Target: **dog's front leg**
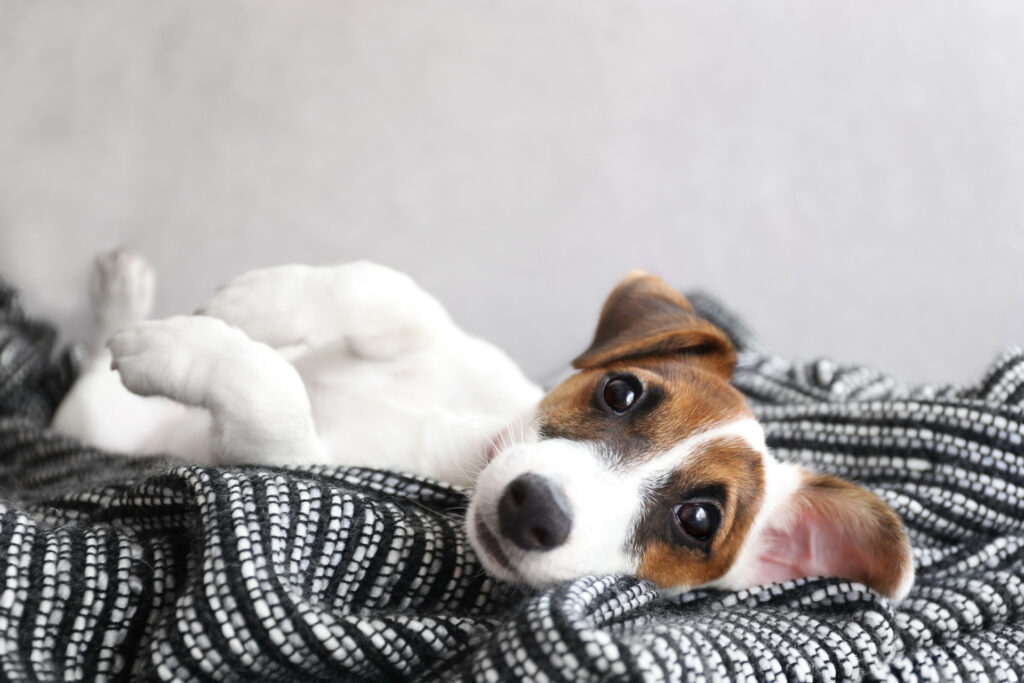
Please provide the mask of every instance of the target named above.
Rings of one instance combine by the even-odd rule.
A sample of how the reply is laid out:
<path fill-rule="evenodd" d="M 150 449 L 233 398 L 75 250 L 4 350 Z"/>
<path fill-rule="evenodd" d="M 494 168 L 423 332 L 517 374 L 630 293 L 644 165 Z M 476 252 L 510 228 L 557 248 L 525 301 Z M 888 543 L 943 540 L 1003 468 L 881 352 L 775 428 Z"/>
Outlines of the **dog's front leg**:
<path fill-rule="evenodd" d="M 161 320 L 138 323 L 113 335 L 108 343 L 113 356 L 112 366 L 119 371 L 123 382 L 130 391 L 143 396 L 160 395 L 187 405 L 206 408 L 212 416 L 214 456 L 217 462 L 275 464 L 324 462 L 323 450 L 314 427 L 309 400 L 301 380 L 293 366 L 267 345 L 250 339 L 242 331 L 214 318 L 202 316 L 180 316 Z"/>

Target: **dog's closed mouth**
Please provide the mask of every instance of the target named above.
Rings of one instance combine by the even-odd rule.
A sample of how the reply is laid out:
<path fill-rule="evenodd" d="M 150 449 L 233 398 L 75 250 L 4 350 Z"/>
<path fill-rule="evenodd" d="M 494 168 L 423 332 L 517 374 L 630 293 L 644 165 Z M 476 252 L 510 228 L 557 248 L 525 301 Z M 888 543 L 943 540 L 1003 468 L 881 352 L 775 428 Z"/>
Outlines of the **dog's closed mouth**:
<path fill-rule="evenodd" d="M 515 572 L 508 558 L 502 549 L 500 543 L 493 533 L 488 529 L 482 518 L 478 515 L 475 521 L 475 530 L 480 543 L 483 547 L 502 567 L 511 572 Z"/>

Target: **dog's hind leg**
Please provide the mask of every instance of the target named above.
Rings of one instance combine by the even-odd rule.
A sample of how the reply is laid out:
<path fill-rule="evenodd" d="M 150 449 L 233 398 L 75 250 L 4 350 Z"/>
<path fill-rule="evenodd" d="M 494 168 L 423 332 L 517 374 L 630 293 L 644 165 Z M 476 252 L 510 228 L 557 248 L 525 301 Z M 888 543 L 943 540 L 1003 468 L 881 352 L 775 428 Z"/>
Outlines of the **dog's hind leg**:
<path fill-rule="evenodd" d="M 94 324 L 92 341 L 90 350 L 93 356 L 106 355 L 105 342 L 118 329 L 145 319 L 152 311 L 155 289 L 155 273 L 150 263 L 141 255 L 125 249 L 117 249 L 98 256 L 91 272 L 89 290 Z"/>
<path fill-rule="evenodd" d="M 142 451 L 147 438 L 157 423 L 172 415 L 178 425 L 173 434 L 195 460 L 206 458 L 204 414 L 187 415 L 185 409 L 163 401 L 145 400 L 127 391 L 116 374 L 110 370 L 111 355 L 104 343 L 119 329 L 143 320 L 152 309 L 156 275 L 147 260 L 135 252 L 119 249 L 97 256 L 90 276 L 89 287 L 94 325 L 88 354 L 79 376 L 55 413 L 51 426 L 56 432 L 82 440 L 103 448 L 125 452 Z"/>
<path fill-rule="evenodd" d="M 222 287 L 198 312 L 222 319 L 242 329 L 252 338 L 279 349 L 289 355 L 327 346 L 362 358 L 387 359 L 422 347 L 455 328 L 443 306 L 406 275 L 387 267 L 364 261 L 329 267 L 289 265 L 248 272 Z"/>
<path fill-rule="evenodd" d="M 241 330 L 215 318 L 204 316 L 179 316 L 162 320 L 138 323 L 114 334 L 108 342 L 113 355 L 113 363 L 127 389 L 142 396 L 163 396 L 184 404 L 207 409 L 212 417 L 213 458 L 221 464 L 242 462 L 263 464 L 314 463 L 324 461 L 323 449 L 315 431 L 308 397 L 297 371 L 281 355 L 265 344 L 250 339 Z"/>

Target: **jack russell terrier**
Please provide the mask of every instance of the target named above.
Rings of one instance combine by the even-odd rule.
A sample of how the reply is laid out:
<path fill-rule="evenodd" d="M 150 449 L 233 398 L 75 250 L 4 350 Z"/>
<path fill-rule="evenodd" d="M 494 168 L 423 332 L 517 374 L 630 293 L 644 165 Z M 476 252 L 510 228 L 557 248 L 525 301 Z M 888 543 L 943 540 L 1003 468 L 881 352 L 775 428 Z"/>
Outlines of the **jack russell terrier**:
<path fill-rule="evenodd" d="M 98 259 L 91 288 L 97 330 L 93 355 L 54 418 L 54 429 L 107 449 L 131 452 L 167 452 L 205 463 L 330 464 L 388 468 L 438 478 L 475 489 L 466 519 L 468 537 L 486 569 L 500 579 L 538 587 L 587 574 L 622 573 L 647 578 L 669 593 L 705 586 L 734 589 L 809 576 L 837 576 L 856 580 L 895 600 L 906 596 L 914 577 L 909 545 L 899 519 L 876 495 L 840 479 L 776 460 L 766 447 L 763 430 L 730 380 L 737 357 L 725 333 L 697 315 L 685 297 L 653 275 L 631 272 L 606 299 L 591 346 L 572 362 L 576 372 L 544 396 L 502 351 L 459 330 L 439 303 L 403 274 L 366 262 L 330 267 L 284 266 L 246 273 L 218 290 L 197 315 L 143 322 L 153 300 L 154 272 L 142 257 L 119 250 Z"/>

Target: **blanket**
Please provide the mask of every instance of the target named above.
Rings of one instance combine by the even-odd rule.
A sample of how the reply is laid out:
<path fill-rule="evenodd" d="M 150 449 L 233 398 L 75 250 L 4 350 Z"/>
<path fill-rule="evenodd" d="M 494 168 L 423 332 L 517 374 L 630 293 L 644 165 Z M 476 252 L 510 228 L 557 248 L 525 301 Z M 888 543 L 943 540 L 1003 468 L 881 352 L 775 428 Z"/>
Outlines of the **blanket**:
<path fill-rule="evenodd" d="M 1024 351 L 1010 349 L 972 386 L 907 386 L 874 369 L 822 360 L 798 365 L 766 352 L 732 314 L 707 296 L 691 297 L 700 311 L 729 333 L 740 353 L 734 384 L 749 397 L 777 456 L 857 481 L 877 493 L 902 516 L 912 543 L 918 579 L 909 597 L 897 606 L 856 582 L 834 578 L 806 579 L 733 592 L 698 590 L 667 600 L 646 582 L 629 576 L 589 576 L 544 590 L 521 590 L 492 580 L 483 571 L 461 528 L 467 492 L 436 481 L 381 471 L 339 467 L 201 467 L 162 457 L 140 457 L 103 452 L 47 431 L 47 421 L 75 375 L 76 355 L 66 350 L 55 354 L 54 329 L 25 315 L 12 288 L 0 283 L 0 671 L 4 680 L 208 680 L 212 681 L 413 680 L 719 680 L 794 681 L 877 680 L 1020 680 L 1024 675 Z"/>

